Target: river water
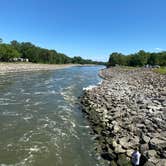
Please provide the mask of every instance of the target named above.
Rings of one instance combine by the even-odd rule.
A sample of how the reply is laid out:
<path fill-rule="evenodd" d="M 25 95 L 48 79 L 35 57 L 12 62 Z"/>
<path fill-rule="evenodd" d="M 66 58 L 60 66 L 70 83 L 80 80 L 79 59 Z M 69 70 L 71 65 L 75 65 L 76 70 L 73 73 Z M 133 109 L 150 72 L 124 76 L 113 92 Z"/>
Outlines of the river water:
<path fill-rule="evenodd" d="M 98 71 L 104 66 L 94 66 L 92 67 L 73 67 L 65 69 L 46 71 L 25 72 L 19 73 L 11 73 L 3 75 L 0 75 L 0 166 L 98 166 L 105 165 L 95 156 L 93 136 L 90 134 L 91 130 L 87 121 L 80 109 L 78 97 L 82 94 L 82 89 L 90 85 L 95 85 L 102 80 L 98 77 Z"/>

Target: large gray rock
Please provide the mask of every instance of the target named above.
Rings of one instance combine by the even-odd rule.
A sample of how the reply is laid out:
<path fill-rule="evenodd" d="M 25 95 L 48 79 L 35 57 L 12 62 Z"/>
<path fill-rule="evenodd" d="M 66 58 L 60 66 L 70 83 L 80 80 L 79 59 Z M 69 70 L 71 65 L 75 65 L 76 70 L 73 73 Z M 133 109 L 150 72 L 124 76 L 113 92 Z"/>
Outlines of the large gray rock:
<path fill-rule="evenodd" d="M 126 155 L 129 157 L 131 157 L 134 151 L 133 149 L 127 149 L 126 151 Z"/>
<path fill-rule="evenodd" d="M 118 162 L 117 160 L 118 166 L 132 166 L 131 161 L 126 158 L 128 157 L 123 154 L 122 154 L 118 156 Z"/>
<path fill-rule="evenodd" d="M 120 129 L 119 125 L 115 124 L 113 128 L 113 130 L 116 134 Z"/>
<path fill-rule="evenodd" d="M 150 141 L 150 146 L 153 148 L 159 149 L 166 148 L 166 141 L 159 138 L 152 138 Z"/>
<path fill-rule="evenodd" d="M 151 163 L 153 162 L 148 161 L 142 166 L 155 166 L 155 164 Z"/>
<path fill-rule="evenodd" d="M 129 141 L 128 143 L 129 139 L 128 137 L 123 137 L 119 139 L 119 144 L 126 149 L 129 147 Z"/>
<path fill-rule="evenodd" d="M 166 159 L 160 159 L 156 165 L 157 166 L 166 166 Z"/>
<path fill-rule="evenodd" d="M 151 158 L 150 158 L 147 160 L 153 163 L 153 164 L 157 164 L 159 162 L 159 158 L 153 157 Z"/>
<path fill-rule="evenodd" d="M 118 153 L 116 154 L 121 153 L 125 153 L 127 151 L 125 150 L 124 150 L 120 144 L 118 144 L 114 139 L 112 142 L 112 145 L 114 148 L 115 153 Z"/>
<path fill-rule="evenodd" d="M 162 96 L 166 96 L 166 91 L 164 91 L 162 92 L 161 93 Z"/>
<path fill-rule="evenodd" d="M 137 136 L 132 137 L 129 141 L 129 143 L 130 147 L 134 148 L 138 146 L 140 141 L 139 137 Z"/>
<path fill-rule="evenodd" d="M 127 151 L 125 150 L 124 150 L 120 144 L 116 144 L 118 145 L 116 146 L 114 151 L 116 151 L 114 152 L 118 154 L 121 153 L 125 153 Z"/>
<path fill-rule="evenodd" d="M 149 143 L 150 139 L 150 137 L 146 136 L 143 132 L 142 137 L 142 139 L 144 143 Z"/>
<path fill-rule="evenodd" d="M 142 154 L 148 151 L 149 149 L 149 145 L 147 144 L 141 144 L 140 147 L 140 151 Z"/>
<path fill-rule="evenodd" d="M 157 152 L 154 150 L 148 150 L 147 153 L 148 158 L 152 158 L 157 157 Z"/>
<path fill-rule="evenodd" d="M 162 104 L 165 108 L 166 107 L 166 100 L 162 102 Z"/>
<path fill-rule="evenodd" d="M 110 161 L 115 159 L 116 157 L 116 155 L 112 152 L 113 153 L 103 152 L 105 153 L 101 153 L 101 157 L 106 160 L 109 160 Z"/>

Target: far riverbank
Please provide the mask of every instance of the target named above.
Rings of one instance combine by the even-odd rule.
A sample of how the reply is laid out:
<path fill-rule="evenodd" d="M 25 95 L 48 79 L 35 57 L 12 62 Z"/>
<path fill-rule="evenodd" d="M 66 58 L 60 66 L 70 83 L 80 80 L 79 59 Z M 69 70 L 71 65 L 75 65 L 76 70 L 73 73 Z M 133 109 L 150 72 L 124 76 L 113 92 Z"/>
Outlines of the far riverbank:
<path fill-rule="evenodd" d="M 0 72 L 1 74 L 11 72 L 15 72 L 30 71 L 46 70 L 52 70 L 66 68 L 74 66 L 82 66 L 79 64 L 39 64 L 35 63 L 37 64 L 33 63 L 2 63 L 1 61 L 0 66 Z"/>

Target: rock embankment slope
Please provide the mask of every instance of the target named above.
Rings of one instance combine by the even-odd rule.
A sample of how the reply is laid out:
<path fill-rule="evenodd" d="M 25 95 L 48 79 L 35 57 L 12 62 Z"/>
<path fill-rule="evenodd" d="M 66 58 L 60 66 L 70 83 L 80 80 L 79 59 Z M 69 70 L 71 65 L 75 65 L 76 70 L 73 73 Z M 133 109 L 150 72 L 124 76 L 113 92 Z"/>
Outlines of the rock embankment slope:
<path fill-rule="evenodd" d="M 85 91 L 84 95 L 82 98 L 83 109 L 87 114 L 89 120 L 96 135 L 96 139 L 100 145 L 96 149 L 101 155 L 104 158 L 110 161 L 110 165 L 130 165 L 131 155 L 135 147 L 138 147 L 142 155 L 141 160 L 141 165 L 150 166 L 156 165 L 157 166 L 166 166 L 166 75 L 162 75 L 155 73 L 148 69 L 124 69 L 115 67 L 115 68 L 105 69 L 100 71 L 100 75 L 104 80 L 101 85 L 90 90 Z"/>

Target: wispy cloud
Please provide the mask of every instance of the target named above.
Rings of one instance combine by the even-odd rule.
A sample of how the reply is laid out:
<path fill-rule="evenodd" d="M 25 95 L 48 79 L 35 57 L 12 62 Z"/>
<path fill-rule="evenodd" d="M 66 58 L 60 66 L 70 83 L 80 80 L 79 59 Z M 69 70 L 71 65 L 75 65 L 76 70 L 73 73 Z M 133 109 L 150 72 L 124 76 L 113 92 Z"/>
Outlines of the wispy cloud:
<path fill-rule="evenodd" d="M 164 49 L 160 48 L 155 48 L 156 51 L 162 51 Z"/>

